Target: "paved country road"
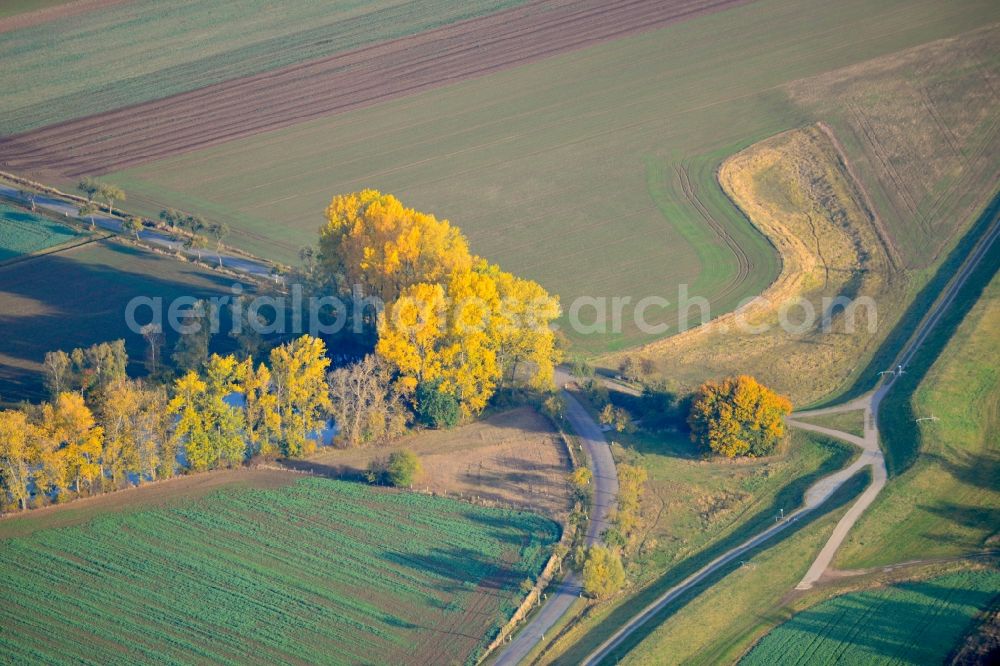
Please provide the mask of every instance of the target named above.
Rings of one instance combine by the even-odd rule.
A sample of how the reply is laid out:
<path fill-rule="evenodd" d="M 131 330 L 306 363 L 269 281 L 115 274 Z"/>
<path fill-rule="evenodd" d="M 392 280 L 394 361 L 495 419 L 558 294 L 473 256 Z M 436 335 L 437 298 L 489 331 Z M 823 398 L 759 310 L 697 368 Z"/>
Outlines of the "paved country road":
<path fill-rule="evenodd" d="M 564 390 L 560 392 L 567 405 L 566 417 L 590 459 L 594 482 L 594 501 L 586 538 L 587 546 L 600 542 L 602 533 L 608 528 L 608 515 L 614 505 L 618 490 L 617 472 L 610 448 L 600 427 L 576 398 Z M 544 635 L 569 609 L 579 596 L 582 590 L 579 574 L 571 571 L 563 580 L 555 591 L 548 594 L 548 600 L 542 607 L 502 650 L 494 663 L 499 666 L 511 666 L 520 662 L 542 639 Z M 573 379 L 566 370 L 559 368 L 556 373 L 557 386 L 563 386 Z"/>
<path fill-rule="evenodd" d="M 790 514 L 782 521 L 720 556 L 664 593 L 622 626 L 582 662 L 589 666 L 595 666 L 611 655 L 628 637 L 658 614 L 661 610 L 710 575 L 748 551 L 764 543 L 804 518 L 821 505 L 854 474 L 867 466 L 872 466 L 872 483 L 855 502 L 835 528 L 834 532 L 796 589 L 808 589 L 823 575 L 848 531 L 885 485 L 887 476 L 883 454 L 879 446 L 877 416 L 880 403 L 894 384 L 899 375 L 887 373 L 872 392 L 843 405 L 793 414 L 794 418 L 861 409 L 865 411 L 865 437 L 861 437 L 789 419 L 789 425 L 833 436 L 859 446 L 863 452 L 850 466 L 818 481 L 805 492 L 803 506 Z M 1000 233 L 1000 212 L 993 210 L 990 225 L 902 348 L 894 363 L 894 369 L 903 371 L 936 325 Z"/>
<path fill-rule="evenodd" d="M 201 254 L 202 260 L 219 262 L 228 269 L 257 277 L 272 278 L 271 265 L 264 262 L 225 252 L 218 253 L 205 249 Z M 35 198 L 35 206 L 57 216 L 72 218 L 89 225 L 91 220 L 89 216 L 83 219 L 79 214 L 79 205 L 63 199 L 39 193 Z M 198 252 L 184 248 L 183 242 L 167 233 L 149 229 L 145 229 L 139 232 L 139 239 L 148 244 L 174 252 L 178 252 L 192 258 L 198 258 Z M 103 213 L 93 215 L 93 222 L 96 227 L 117 233 L 123 233 L 121 218 Z M 29 206 L 28 200 L 20 194 L 19 189 L 0 183 L 0 196 L 18 202 L 22 205 Z"/>

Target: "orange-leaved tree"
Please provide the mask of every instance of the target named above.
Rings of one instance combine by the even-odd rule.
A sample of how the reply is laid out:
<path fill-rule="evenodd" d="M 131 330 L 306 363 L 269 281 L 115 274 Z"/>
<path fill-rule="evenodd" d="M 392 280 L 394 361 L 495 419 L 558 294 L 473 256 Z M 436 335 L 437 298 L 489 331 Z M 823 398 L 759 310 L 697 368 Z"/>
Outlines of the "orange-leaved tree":
<path fill-rule="evenodd" d="M 720 382 L 709 381 L 701 386 L 694 397 L 688 421 L 691 428 L 692 440 L 715 453 L 728 457 L 743 456 L 758 457 L 771 453 L 785 434 L 784 416 L 791 412 L 792 406 L 788 398 L 778 394 L 759 383 L 753 377 L 742 375 L 724 379 Z"/>

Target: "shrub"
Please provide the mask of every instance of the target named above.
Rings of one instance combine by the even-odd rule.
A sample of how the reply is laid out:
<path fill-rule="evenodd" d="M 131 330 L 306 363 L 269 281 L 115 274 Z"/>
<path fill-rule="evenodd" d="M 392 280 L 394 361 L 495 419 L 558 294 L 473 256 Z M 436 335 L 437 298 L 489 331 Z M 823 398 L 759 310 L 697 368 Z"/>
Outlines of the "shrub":
<path fill-rule="evenodd" d="M 461 418 L 461 411 L 459 402 L 455 397 L 439 390 L 440 381 L 434 382 L 423 382 L 417 386 L 417 416 L 425 424 L 435 428 L 449 428 L 458 424 Z"/>
<path fill-rule="evenodd" d="M 408 450 L 401 450 L 392 453 L 389 457 L 386 466 L 386 474 L 388 482 L 392 485 L 398 487 L 407 487 L 411 486 L 415 478 L 422 470 L 421 465 L 416 455 L 412 452 Z"/>

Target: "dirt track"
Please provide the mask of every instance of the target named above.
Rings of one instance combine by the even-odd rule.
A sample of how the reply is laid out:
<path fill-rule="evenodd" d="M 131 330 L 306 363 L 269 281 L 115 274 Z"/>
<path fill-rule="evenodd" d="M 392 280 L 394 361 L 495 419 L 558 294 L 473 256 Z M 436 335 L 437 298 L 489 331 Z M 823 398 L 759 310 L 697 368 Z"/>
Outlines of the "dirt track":
<path fill-rule="evenodd" d="M 6 170 L 42 177 L 57 175 L 68 177 L 105 173 L 338 112 L 358 108 L 601 42 L 740 4 L 747 0 L 533 0 L 525 5 L 407 37 L 121 109 L 50 126 L 0 140 L 0 160 Z"/>

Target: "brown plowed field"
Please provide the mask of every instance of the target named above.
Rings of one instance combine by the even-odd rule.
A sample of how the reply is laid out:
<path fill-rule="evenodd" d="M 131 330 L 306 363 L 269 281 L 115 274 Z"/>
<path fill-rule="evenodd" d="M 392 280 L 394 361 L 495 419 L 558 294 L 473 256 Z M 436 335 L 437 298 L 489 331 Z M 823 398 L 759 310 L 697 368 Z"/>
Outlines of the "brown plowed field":
<path fill-rule="evenodd" d="M 338 112 L 353 109 L 597 43 L 735 5 L 747 0 L 568 0 L 536 0 L 524 6 L 349 52 L 207 87 L 174 96 L 54 125 L 0 140 L 0 159 L 7 170 L 44 176 L 56 174 L 65 177 L 104 173 Z"/>

